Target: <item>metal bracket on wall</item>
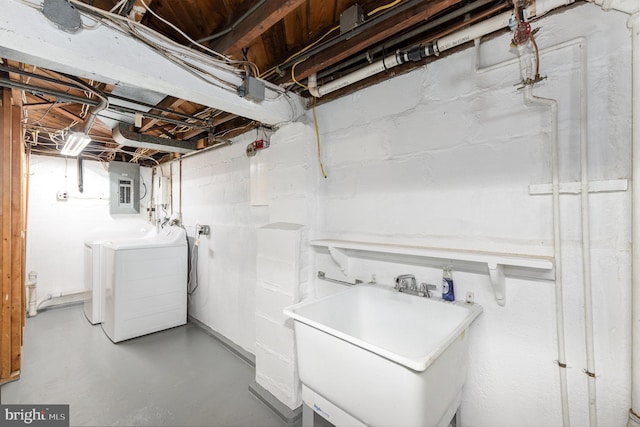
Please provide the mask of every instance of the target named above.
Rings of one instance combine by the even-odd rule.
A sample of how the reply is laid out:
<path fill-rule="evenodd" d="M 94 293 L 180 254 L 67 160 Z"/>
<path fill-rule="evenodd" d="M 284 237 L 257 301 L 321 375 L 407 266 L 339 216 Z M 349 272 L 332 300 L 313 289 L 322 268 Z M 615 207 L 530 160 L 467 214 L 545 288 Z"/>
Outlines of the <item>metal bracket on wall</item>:
<path fill-rule="evenodd" d="M 330 282 L 345 285 L 353 286 L 358 284 L 363 283 L 363 281 L 356 278 L 354 283 L 326 277 L 325 272 L 321 271 L 317 271 L 317 277 L 320 279 Z"/>

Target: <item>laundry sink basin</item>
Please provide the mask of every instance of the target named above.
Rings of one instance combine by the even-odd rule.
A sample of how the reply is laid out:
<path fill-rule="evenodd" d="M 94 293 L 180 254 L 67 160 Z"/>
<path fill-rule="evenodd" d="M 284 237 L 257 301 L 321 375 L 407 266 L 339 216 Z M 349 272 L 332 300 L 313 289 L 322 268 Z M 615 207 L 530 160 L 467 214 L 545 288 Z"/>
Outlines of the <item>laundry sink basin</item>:
<path fill-rule="evenodd" d="M 459 407 L 462 389 L 466 376 L 468 352 L 468 329 L 471 323 L 483 310 L 479 305 L 424 298 L 397 292 L 390 287 L 375 285 L 358 285 L 345 291 L 321 299 L 303 302 L 286 308 L 284 314 L 294 319 L 294 325 L 299 374 L 303 386 L 313 391 L 302 395 L 306 404 L 331 421 L 331 412 L 337 408 L 364 424 L 372 426 L 430 426 L 447 425 Z M 305 401 L 316 395 L 320 396 L 319 403 Z"/>

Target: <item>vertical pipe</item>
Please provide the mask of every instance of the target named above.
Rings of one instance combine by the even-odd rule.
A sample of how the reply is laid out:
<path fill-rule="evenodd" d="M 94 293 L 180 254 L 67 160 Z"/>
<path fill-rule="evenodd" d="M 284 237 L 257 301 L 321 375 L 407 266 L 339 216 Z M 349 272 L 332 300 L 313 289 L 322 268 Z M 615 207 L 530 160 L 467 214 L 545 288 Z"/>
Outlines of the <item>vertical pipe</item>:
<path fill-rule="evenodd" d="M 525 103 L 531 105 L 538 105 L 548 107 L 550 111 L 551 127 L 552 180 L 552 213 L 554 248 L 555 272 L 555 300 L 557 345 L 560 386 L 563 426 L 570 427 L 568 392 L 566 367 L 565 340 L 563 298 L 563 287 L 561 253 L 559 182 L 558 128 L 558 105 L 556 100 L 534 96 L 532 92 L 532 86 L 528 83 L 524 88 Z M 526 62 L 523 55 L 525 47 L 519 46 L 519 56 L 521 68 L 521 74 L 524 81 L 530 78 L 531 70 L 530 63 Z"/>
<path fill-rule="evenodd" d="M 581 180 L 581 213 L 582 247 L 583 281 L 584 305 L 585 338 L 586 354 L 589 408 L 589 421 L 591 427 L 597 426 L 596 390 L 595 377 L 595 366 L 592 295 L 590 245 L 589 187 L 588 154 L 588 129 L 587 92 L 588 88 L 587 75 L 587 58 L 586 45 L 582 43 L 578 45 L 581 52 L 580 59 L 580 126 Z"/>
<path fill-rule="evenodd" d="M 78 187 L 78 191 L 82 194 L 84 190 L 83 169 L 83 158 L 81 154 L 79 154 L 77 158 L 77 171 Z"/>
<path fill-rule="evenodd" d="M 632 210 L 632 377 L 631 404 L 628 427 L 640 426 L 640 34 L 640 12 L 637 12 L 629 18 L 627 25 L 632 29 L 632 201 L 633 205 Z"/>

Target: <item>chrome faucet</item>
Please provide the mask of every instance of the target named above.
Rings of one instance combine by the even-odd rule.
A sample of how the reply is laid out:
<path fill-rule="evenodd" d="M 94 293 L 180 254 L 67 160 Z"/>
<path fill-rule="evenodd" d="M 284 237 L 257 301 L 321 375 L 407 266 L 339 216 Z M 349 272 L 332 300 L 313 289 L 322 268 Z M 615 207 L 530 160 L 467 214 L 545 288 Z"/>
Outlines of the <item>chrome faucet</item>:
<path fill-rule="evenodd" d="M 404 274 L 396 277 L 395 282 L 394 288 L 400 292 L 410 293 L 411 294 L 429 298 L 432 296 L 431 291 L 437 289 L 436 285 L 424 283 L 418 285 L 415 278 L 414 274 Z"/>
<path fill-rule="evenodd" d="M 417 290 L 417 283 L 414 274 L 404 274 L 396 277 L 394 289 L 398 290 L 399 292 L 408 291 L 406 290 L 413 291 Z"/>

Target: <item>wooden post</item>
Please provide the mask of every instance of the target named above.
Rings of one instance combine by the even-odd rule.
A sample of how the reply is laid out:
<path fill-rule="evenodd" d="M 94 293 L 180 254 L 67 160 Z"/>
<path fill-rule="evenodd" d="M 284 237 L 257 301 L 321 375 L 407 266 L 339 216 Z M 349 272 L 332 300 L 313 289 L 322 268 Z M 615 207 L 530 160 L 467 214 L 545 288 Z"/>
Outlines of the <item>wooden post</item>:
<path fill-rule="evenodd" d="M 11 90 L 4 88 L 1 95 L 0 118 L 0 175 L 2 179 L 0 186 L 0 201 L 2 208 L 0 215 L 1 230 L 0 262 L 0 284 L 1 293 L 0 312 L 0 384 L 19 378 L 21 363 L 21 355 L 26 305 L 24 293 L 24 252 L 24 214 L 25 210 L 24 197 L 24 151 L 20 124 L 21 108 L 12 106 Z"/>

